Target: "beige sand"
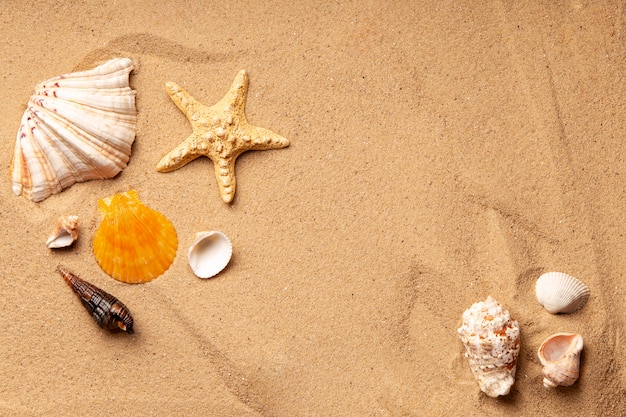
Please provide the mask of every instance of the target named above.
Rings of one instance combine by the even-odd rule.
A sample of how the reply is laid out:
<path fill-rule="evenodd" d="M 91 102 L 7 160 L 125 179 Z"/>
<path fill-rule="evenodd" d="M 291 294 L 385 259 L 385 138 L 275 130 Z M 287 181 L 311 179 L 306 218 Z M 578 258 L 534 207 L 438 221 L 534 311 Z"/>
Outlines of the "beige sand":
<path fill-rule="evenodd" d="M 626 143 L 624 2 L 566 2 L 562 5 L 519 6 L 517 2 L 380 2 L 274 1 L 234 2 L 190 1 L 175 7 L 169 1 L 68 2 L 11 0 L 3 4 L 0 21 L 4 42 L 0 45 L 3 92 L 0 102 L 3 174 L 0 189 L 1 328 L 0 415 L 412 416 L 425 415 L 618 415 L 625 407 Z M 34 84 L 54 75 L 91 66 L 111 56 L 129 56 L 137 63 L 130 82 L 138 92 L 139 124 L 130 165 L 116 179 L 80 183 L 36 205 L 11 193 L 9 170 L 18 123 Z M 164 92 L 166 81 L 175 81 L 208 106 L 221 98 L 241 68 L 250 74 L 247 120 L 289 138 L 290 148 L 242 154 L 237 164 L 238 191 L 231 206 L 219 197 L 211 162 L 205 158 L 169 174 L 154 171 L 159 159 L 191 133 L 189 123 Z M 97 199 L 135 187 L 144 202 L 169 217 L 179 232 L 180 248 L 172 268 L 152 283 L 133 286 L 114 281 L 100 270 L 91 251 L 91 238 L 98 224 Z M 520 321 L 523 339 L 516 383 L 507 398 L 490 399 L 481 393 L 473 380 L 456 333 L 462 310 L 491 293 Z M 98 328 L 54 269 L 61 262 L 124 301 L 135 317 L 136 335 L 111 334 Z M 575 387 L 550 391 L 543 388 L 536 350 L 545 337 L 557 331 L 579 331 L 585 338 L 582 374 Z M 591 286 L 592 298 L 582 310 L 569 316 L 550 316 L 535 302 L 534 280 L 549 269 L 571 273 Z M 234 257 L 228 269 L 212 280 L 194 278 L 184 255 L 196 230 L 223 230 L 233 241 Z M 81 235 L 75 248 L 53 253 L 44 244 L 56 218 L 65 212 L 80 215 Z"/>

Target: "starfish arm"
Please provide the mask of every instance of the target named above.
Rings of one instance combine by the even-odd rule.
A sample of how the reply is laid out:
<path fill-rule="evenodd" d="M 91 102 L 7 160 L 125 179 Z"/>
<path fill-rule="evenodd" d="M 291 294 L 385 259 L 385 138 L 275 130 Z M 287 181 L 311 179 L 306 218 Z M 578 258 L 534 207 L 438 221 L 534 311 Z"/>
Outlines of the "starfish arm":
<path fill-rule="evenodd" d="M 257 127 L 250 127 L 247 135 L 242 135 L 243 145 L 244 150 L 266 150 L 279 149 L 288 147 L 290 143 L 289 140 L 279 135 L 268 129 Z"/>
<path fill-rule="evenodd" d="M 235 157 L 221 158 L 214 163 L 214 167 L 216 178 L 221 196 L 224 202 L 231 203 L 234 197 L 236 187 L 235 164 L 236 155 Z"/>
<path fill-rule="evenodd" d="M 161 159 L 155 168 L 159 172 L 171 172 L 185 165 L 201 155 L 192 151 L 191 143 L 193 143 L 193 134 L 189 138 L 180 144 Z"/>
<path fill-rule="evenodd" d="M 188 119 L 201 108 L 205 107 L 193 97 L 185 90 L 177 84 L 173 82 L 167 82 L 165 86 L 166 91 L 176 106 L 185 114 Z"/>
<path fill-rule="evenodd" d="M 212 108 L 219 112 L 223 111 L 232 114 L 233 117 L 238 120 L 245 120 L 245 106 L 247 98 L 248 84 L 248 76 L 245 70 L 241 70 L 237 75 L 231 87 L 224 97 L 216 104 Z"/>

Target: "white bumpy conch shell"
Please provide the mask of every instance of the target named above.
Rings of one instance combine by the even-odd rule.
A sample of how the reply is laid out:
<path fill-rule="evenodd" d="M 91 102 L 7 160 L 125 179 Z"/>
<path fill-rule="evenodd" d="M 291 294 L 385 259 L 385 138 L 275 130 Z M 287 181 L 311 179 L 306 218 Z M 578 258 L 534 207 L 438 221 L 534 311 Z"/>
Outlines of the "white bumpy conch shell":
<path fill-rule="evenodd" d="M 49 237 L 46 243 L 50 249 L 69 247 L 78 237 L 78 233 L 77 229 L 78 225 L 78 216 L 72 215 L 61 216 L 58 221 L 56 228 Z"/>
<path fill-rule="evenodd" d="M 571 313 L 581 308 L 587 301 L 590 295 L 590 290 L 587 285 L 570 275 L 559 272 L 549 272 L 541 275 L 536 282 L 536 296 L 538 301 L 548 312 L 553 314 L 562 313 Z"/>
<path fill-rule="evenodd" d="M 135 105 L 135 91 L 129 87 L 129 74 L 134 67 L 130 58 L 115 58 L 91 70 L 65 74 L 52 78 L 37 85 L 24 113 L 17 136 L 12 166 L 13 192 L 17 195 L 23 194 L 31 200 L 37 202 L 59 192 L 77 182 L 113 177 L 126 167 L 131 153 L 131 146 L 135 138 L 137 112 Z"/>
<path fill-rule="evenodd" d="M 231 259 L 232 251 L 232 246 L 230 241 L 227 236 L 218 231 L 211 231 L 207 232 L 197 232 L 195 239 L 188 251 L 188 261 L 195 275 L 200 278 L 209 278 L 215 276 L 225 268 Z"/>
<path fill-rule="evenodd" d="M 465 355 L 468 360 L 471 370 L 482 391 L 490 397 L 495 397 L 508 394 L 515 380 L 516 367 L 520 346 L 520 332 L 518 322 L 511 319 L 510 313 L 500 304 L 490 296 L 483 302 L 475 303 L 463 313 L 461 326 L 458 332 L 466 350 Z"/>
<path fill-rule="evenodd" d="M 551 336 L 544 341 L 538 350 L 538 354 L 540 361 L 543 366 L 543 385 L 547 388 L 553 388 L 559 386 L 570 386 L 574 384 L 579 377 L 580 367 L 580 357 L 583 346 L 583 339 L 581 335 L 573 333 L 558 333 Z"/>

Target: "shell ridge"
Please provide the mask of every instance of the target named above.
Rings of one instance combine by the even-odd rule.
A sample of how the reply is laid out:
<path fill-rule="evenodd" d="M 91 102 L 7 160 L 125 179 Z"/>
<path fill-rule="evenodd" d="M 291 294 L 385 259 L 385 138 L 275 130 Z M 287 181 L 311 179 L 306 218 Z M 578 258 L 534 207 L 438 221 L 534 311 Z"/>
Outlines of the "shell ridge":
<path fill-rule="evenodd" d="M 15 194 L 23 194 L 28 198 L 37 202 L 59 192 L 75 183 L 88 180 L 114 177 L 127 166 L 135 137 L 137 114 L 135 103 L 136 93 L 129 85 L 129 75 L 133 68 L 130 58 L 117 58 L 108 61 L 90 70 L 60 75 L 38 84 L 30 98 L 17 134 L 12 164 L 12 187 Z"/>
<path fill-rule="evenodd" d="M 126 266 L 132 270 L 133 266 L 132 261 L 137 258 L 134 253 L 125 254 L 124 249 L 129 237 L 125 233 L 132 229 L 132 225 L 127 222 L 128 217 L 122 215 L 124 210 L 129 210 L 128 202 L 118 194 L 111 203 L 110 207 L 111 211 L 108 219 L 112 233 L 110 237 L 113 247 L 113 257 L 111 261 L 112 269 L 111 277 L 120 280 L 122 276 L 122 262 L 118 261 L 124 259 L 126 254 L 129 261 Z M 129 276 L 133 276 L 132 271 Z M 128 282 L 132 282 L 129 278 Z"/>
<path fill-rule="evenodd" d="M 116 162 L 117 154 L 107 152 L 106 148 L 98 147 L 97 141 L 91 141 L 89 136 L 84 132 L 65 123 L 55 115 L 45 111 L 38 114 L 37 119 L 43 121 L 38 124 L 38 128 L 46 133 L 50 151 L 54 150 L 55 145 L 58 149 L 58 154 L 63 156 L 63 165 L 53 165 L 59 170 L 65 168 L 72 173 L 73 181 L 64 185 L 64 188 L 76 182 L 81 182 L 92 179 L 108 178 L 115 175 L 121 171 L 125 165 L 120 167 Z M 112 159 L 98 159 L 94 156 L 105 152 Z M 53 141 L 52 137 L 58 139 Z"/>
<path fill-rule="evenodd" d="M 50 165 L 56 166 L 56 172 L 54 176 L 57 178 L 58 182 L 62 184 L 67 175 L 63 175 L 65 170 L 71 174 L 70 177 L 81 178 L 77 168 L 72 166 L 70 159 L 67 151 L 64 151 L 65 145 L 63 142 L 58 142 L 59 147 L 55 150 L 53 137 L 57 137 L 57 134 L 49 123 L 42 123 L 40 118 L 33 111 L 33 116 L 30 121 L 35 125 L 31 129 L 32 134 L 31 138 L 43 148 L 45 148 L 44 152 L 48 159 Z M 51 175 L 54 170 L 50 168 Z"/>
<path fill-rule="evenodd" d="M 31 97 L 31 102 L 47 108 L 54 108 L 56 103 L 68 102 L 78 106 L 115 114 L 120 120 L 131 120 L 136 115 L 135 100 L 135 92 L 129 88 L 125 89 L 115 89 L 114 92 L 109 93 L 105 91 L 94 89 L 78 89 L 56 88 L 55 89 L 41 90 Z"/>
<path fill-rule="evenodd" d="M 538 302 L 549 312 L 554 314 L 559 313 L 570 313 L 582 308 L 587 301 L 590 295 L 589 287 L 571 275 L 559 272 L 550 272 L 542 274 L 537 280 L 535 292 Z"/>
<path fill-rule="evenodd" d="M 165 215 L 147 206 L 140 201 L 136 191 L 131 191 L 114 195 L 110 200 L 104 199 L 98 203 L 100 209 L 103 214 L 103 219 L 94 236 L 94 252 L 102 269 L 114 278 L 124 282 L 133 283 L 147 282 L 163 274 L 171 265 L 176 255 L 178 242 L 175 228 Z"/>
<path fill-rule="evenodd" d="M 128 76 L 133 68 L 132 61 L 128 58 L 114 58 L 92 69 L 76 72 L 68 73 L 53 77 L 37 85 L 35 89 L 43 89 L 53 87 L 59 87 L 80 88 L 85 85 L 93 85 L 99 88 L 107 88 L 128 86 Z"/>
<path fill-rule="evenodd" d="M 38 106 L 37 110 L 32 112 L 35 119 L 40 121 L 40 128 L 45 128 L 48 132 L 48 136 L 54 136 L 58 138 L 59 145 L 71 148 L 73 153 L 84 164 L 74 169 L 76 176 L 82 178 L 78 172 L 87 171 L 89 167 L 93 168 L 97 168 L 101 171 L 101 175 L 97 177 L 92 177 L 87 179 L 100 178 L 107 178 L 115 175 L 121 171 L 126 165 L 129 158 L 130 150 L 130 145 L 125 149 L 119 149 L 115 146 L 115 142 L 108 143 L 84 130 L 79 125 L 72 125 L 68 123 L 56 113 L 52 112 L 46 108 Z M 103 153 L 108 157 L 104 159 L 95 157 Z M 108 168 L 103 170 L 103 166 Z"/>
<path fill-rule="evenodd" d="M 25 188 L 25 192 L 27 196 L 32 197 L 35 201 L 39 201 L 52 194 L 58 193 L 62 188 L 51 166 L 48 158 L 43 148 L 46 139 L 39 140 L 38 136 L 46 132 L 41 132 L 34 123 L 34 119 L 28 119 L 29 128 L 21 145 L 21 150 L 28 168 L 30 182 Z"/>
<path fill-rule="evenodd" d="M 12 176 L 12 186 L 14 194 L 19 196 L 22 192 L 24 187 L 23 182 L 30 178 L 30 173 L 28 172 L 27 165 L 22 152 L 22 144 L 21 146 L 22 137 L 26 137 L 26 132 L 24 132 L 24 123 L 28 120 L 27 111 L 23 116 L 16 136 L 14 153 L 11 164 Z"/>
<path fill-rule="evenodd" d="M 136 122 L 136 116 L 128 116 L 120 113 L 116 113 L 74 103 L 69 101 L 45 98 L 32 101 L 32 103 L 53 113 L 93 135 L 108 141 L 134 141 L 135 134 L 133 126 Z"/>

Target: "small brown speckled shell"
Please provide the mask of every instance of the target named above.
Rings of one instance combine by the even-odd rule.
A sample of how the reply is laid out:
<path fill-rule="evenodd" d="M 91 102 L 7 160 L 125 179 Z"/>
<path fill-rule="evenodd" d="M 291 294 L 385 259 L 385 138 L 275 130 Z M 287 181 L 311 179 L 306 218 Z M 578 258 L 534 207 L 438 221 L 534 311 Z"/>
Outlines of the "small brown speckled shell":
<path fill-rule="evenodd" d="M 113 330 L 122 330 L 130 334 L 133 334 L 133 319 L 127 307 L 115 297 L 90 283 L 85 281 L 76 275 L 69 271 L 65 266 L 58 265 L 57 270 L 77 295 L 85 307 L 100 326 L 106 329 Z"/>

